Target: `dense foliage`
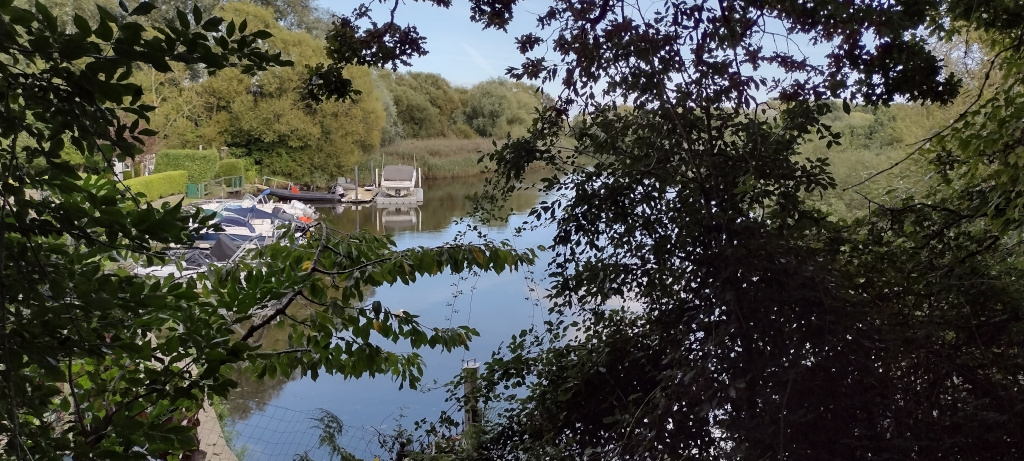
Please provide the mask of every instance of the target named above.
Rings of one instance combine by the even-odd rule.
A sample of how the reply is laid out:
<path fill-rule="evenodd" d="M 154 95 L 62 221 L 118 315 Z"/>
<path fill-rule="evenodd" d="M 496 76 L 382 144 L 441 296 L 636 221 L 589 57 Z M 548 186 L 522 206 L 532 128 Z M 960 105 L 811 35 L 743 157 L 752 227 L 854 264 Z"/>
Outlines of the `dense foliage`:
<path fill-rule="evenodd" d="M 245 163 L 240 159 L 226 159 L 218 162 L 215 178 L 220 178 L 240 176 L 244 176 L 245 172 Z"/>
<path fill-rule="evenodd" d="M 309 1 L 214 2 L 206 0 L 194 2 L 163 1 L 152 14 L 155 22 L 176 20 L 175 7 L 190 9 L 194 4 L 237 22 L 246 19 L 248 26 L 268 30 L 274 35 L 265 44 L 297 64 L 293 67 L 250 76 L 230 70 L 211 75 L 197 64 L 171 63 L 168 71 L 140 64 L 130 79 L 145 89 L 144 102 L 156 107 L 147 126 L 159 130 L 159 135 L 144 138 L 146 154 L 165 149 L 195 149 L 200 146 L 215 151 L 225 146 L 253 165 L 253 177 L 266 175 L 319 185 L 333 182 L 338 176 L 351 176 L 354 166 L 377 156 L 377 149 L 404 139 L 503 137 L 509 132 L 522 135 L 529 123 L 529 115 L 542 99 L 531 86 L 507 81 L 494 82 L 505 92 L 490 98 L 501 107 L 469 106 L 478 96 L 479 88 L 456 88 L 439 75 L 413 72 L 401 73 L 359 66 L 347 66 L 344 72 L 349 98 L 314 104 L 305 89 L 316 66 L 330 59 L 325 49 L 330 19 L 323 8 Z M 89 22 L 98 19 L 92 0 L 54 0 L 46 2 L 60 27 L 73 27 L 76 12 Z M 511 123 L 476 122 L 475 113 L 487 113 L 492 120 L 505 119 Z M 99 0 L 107 9 L 117 10 L 117 1 Z M 31 10 L 30 0 L 16 0 Z M 479 155 L 474 151 L 465 154 L 467 160 Z M 474 174 L 476 169 L 469 169 L 459 174 Z M 495 129 L 478 129 L 473 126 L 489 126 Z"/>
<path fill-rule="evenodd" d="M 185 194 L 188 181 L 188 172 L 179 170 L 160 173 L 124 180 L 123 185 L 133 194 L 140 198 L 144 197 L 147 200 L 154 200 L 174 195 Z"/>
<path fill-rule="evenodd" d="M 1024 327 L 1020 225 L 1020 64 L 1024 58 L 1020 4 L 953 0 L 837 1 L 670 0 L 647 6 L 618 0 L 554 1 L 537 11 L 518 1 L 471 1 L 471 16 L 486 27 L 505 28 L 515 14 L 535 13 L 540 31 L 516 39 L 526 60 L 511 76 L 560 84 L 564 90 L 522 138 L 511 140 L 493 155 L 495 200 L 518 188 L 528 166 L 545 163 L 557 172 L 534 186 L 553 197 L 531 211 L 537 222 L 556 226 L 554 257 L 548 271 L 552 321 L 516 337 L 486 366 L 479 399 L 501 404 L 476 457 L 491 459 L 1013 459 L 1021 457 L 1024 422 L 1024 365 L 1019 339 Z M 818 197 L 849 205 L 840 194 L 827 152 L 847 141 L 829 119 L 840 109 L 865 148 L 894 149 L 895 134 L 883 131 L 886 106 L 897 101 L 965 106 L 922 140 L 909 159 L 887 157 L 889 162 L 920 168 L 905 187 L 867 189 L 858 206 L 841 210 Z M 353 28 L 362 15 L 335 24 L 336 56 L 355 56 L 360 63 L 402 62 L 384 44 L 418 55 L 425 40 L 413 29 L 399 29 L 386 21 Z M 967 84 L 946 70 L 928 43 L 980 33 L 992 71 Z M 801 52 L 794 37 L 806 37 L 826 53 L 822 60 Z"/>
<path fill-rule="evenodd" d="M 386 374 L 413 388 L 423 370 L 418 353 L 392 353 L 379 344 L 402 342 L 402 350 L 465 348 L 475 332 L 467 327 L 427 328 L 410 315 L 363 301 L 364 290 L 448 271 L 514 269 L 533 260 L 533 252 L 517 252 L 502 243 L 397 250 L 392 240 L 363 233 L 345 234 L 317 225 L 300 237 L 269 245 L 236 265 L 215 267 L 194 277 L 145 278 L 130 272 L 133 266 L 168 262 L 161 249 L 190 242 L 192 230 L 206 230 L 212 218 L 199 212 L 183 213 L 180 204 L 158 208 L 141 202 L 112 178 L 111 160 L 136 157 L 154 132 L 146 123 L 158 108 L 145 104 L 145 90 L 132 79 L 142 72 L 159 76 L 190 65 L 211 80 L 225 74 L 251 80 L 292 63 L 262 47 L 273 35 L 241 21 L 206 15 L 199 6 L 165 15 L 153 3 L 121 4 L 112 11 L 101 6 L 94 21 L 72 10 L 65 24 L 42 2 L 26 8 L 0 1 L 0 139 L 0 381 L 0 441 L 3 457 L 23 460 L 176 458 L 195 449 L 195 428 L 186 423 L 208 397 L 223 397 L 238 384 L 227 375 L 234 367 L 246 367 L 259 375 L 336 373 L 347 377 Z M 260 333 L 273 322 L 291 329 L 286 349 L 259 344 Z M 73 145 L 86 167 L 104 172 L 102 176 L 84 175 L 66 152 Z"/>
<path fill-rule="evenodd" d="M 534 107 L 540 104 L 540 96 L 528 85 L 499 80 L 467 89 L 454 87 L 439 75 L 413 72 L 400 73 L 360 66 L 348 66 L 343 73 L 350 89 L 349 97 L 313 103 L 304 90 L 312 69 L 327 60 L 320 9 L 305 2 L 229 2 L 212 5 L 218 15 L 273 33 L 265 45 L 296 63 L 293 67 L 272 70 L 253 77 L 230 69 L 210 76 L 194 65 L 171 65 L 170 73 L 143 66 L 131 78 L 146 90 L 145 102 L 156 107 L 149 125 L 161 133 L 149 143 L 164 149 L 195 149 L 201 145 L 215 152 L 222 146 L 230 147 L 234 156 L 251 162 L 264 175 L 319 185 L 333 183 L 338 176 L 352 176 L 352 167 L 377 157 L 377 149 L 404 139 L 502 137 L 509 133 L 524 134 Z M 478 87 L 488 87 L 487 100 L 497 105 L 490 108 Z M 466 160 L 480 156 L 474 150 L 466 155 Z"/>
<path fill-rule="evenodd" d="M 188 183 L 204 183 L 216 177 L 220 156 L 216 151 L 182 150 L 166 150 L 158 153 L 154 169 L 155 173 L 175 171 L 188 171 Z"/>

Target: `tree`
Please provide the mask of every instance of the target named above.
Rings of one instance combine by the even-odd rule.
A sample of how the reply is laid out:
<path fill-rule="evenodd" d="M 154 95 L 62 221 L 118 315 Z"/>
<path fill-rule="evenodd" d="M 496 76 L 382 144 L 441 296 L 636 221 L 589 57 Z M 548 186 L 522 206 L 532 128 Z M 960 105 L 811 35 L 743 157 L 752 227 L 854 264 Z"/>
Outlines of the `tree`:
<path fill-rule="evenodd" d="M 473 86 L 469 91 L 466 104 L 460 116 L 478 135 L 486 137 L 503 137 L 512 132 L 516 137 L 524 134 L 532 119 L 533 111 L 541 106 L 541 100 L 536 90 L 521 82 L 513 82 L 503 79 L 492 79 Z"/>
<path fill-rule="evenodd" d="M 231 2 L 220 6 L 218 13 L 237 21 L 246 20 L 250 26 L 269 30 L 275 35 L 266 41 L 267 46 L 295 63 L 292 67 L 271 69 L 252 77 L 230 70 L 195 81 L 188 80 L 186 67 L 175 69 L 175 73 L 156 75 L 146 68 L 143 85 L 156 90 L 149 96 L 158 108 L 153 118 L 153 126 L 161 130 L 165 146 L 172 148 L 194 148 L 198 145 L 231 147 L 237 156 L 249 158 L 261 167 L 264 174 L 316 185 L 326 185 L 349 173 L 352 167 L 379 147 L 385 120 L 384 107 L 368 68 L 351 66 L 345 74 L 353 79 L 353 89 L 360 92 L 360 96 L 344 101 L 327 101 L 317 105 L 305 100 L 301 90 L 308 75 L 307 67 L 324 61 L 323 42 L 306 32 L 287 29 L 275 19 L 274 11 L 251 3 Z"/>
<path fill-rule="evenodd" d="M 143 22 L 157 10 L 153 3 L 122 4 L 115 13 L 100 6 L 95 24 L 75 13 L 67 30 L 43 2 L 28 9 L 7 2 L 0 6 L 0 76 L 2 139 L 0 143 L 0 327 L 0 439 L 5 457 L 28 459 L 146 459 L 195 450 L 195 428 L 181 424 L 211 396 L 224 396 L 237 384 L 226 374 L 236 366 L 246 366 L 260 376 L 336 373 L 351 377 L 387 373 L 404 385 L 416 386 L 421 369 L 417 354 L 393 354 L 370 341 L 371 336 L 408 343 L 412 349 L 465 347 L 474 332 L 467 328 L 427 329 L 410 315 L 363 302 L 363 288 L 415 281 L 415 277 L 471 267 L 499 271 L 532 261 L 532 254 L 512 251 L 506 244 L 462 244 L 397 251 L 392 240 L 361 233 L 342 234 L 318 225 L 308 230 L 308 238 L 292 238 L 264 248 L 250 260 L 189 278 L 145 279 L 126 271 L 128 265 L 166 262 L 162 248 L 191 241 L 190 230 L 207 228 L 210 221 L 199 212 L 182 214 L 181 204 L 154 208 L 109 178 L 111 160 L 133 157 L 153 130 L 143 127 L 154 107 L 142 103 L 145 89 L 131 80 L 138 65 L 169 73 L 175 64 L 199 66 L 213 77 L 232 68 L 247 76 L 290 63 L 258 45 L 272 36 L 266 30 L 250 30 L 246 22 L 206 16 L 199 7 L 173 14 L 174 20 L 149 28 Z M 274 321 L 292 330 L 290 347 L 279 351 L 249 341 Z M 68 144 L 83 155 L 88 174 L 82 174 L 61 155 Z"/>
<path fill-rule="evenodd" d="M 409 95 L 417 95 L 425 99 L 432 108 L 437 121 L 429 124 L 438 126 L 435 131 L 422 133 L 419 137 L 448 137 L 452 135 L 453 116 L 461 108 L 460 101 L 453 88 L 448 81 L 438 74 L 418 72 L 409 72 L 400 74 L 396 74 L 394 80 L 396 87 L 405 89 L 409 91 L 398 90 Z M 397 100 L 395 104 L 401 104 Z"/>
<path fill-rule="evenodd" d="M 272 9 L 277 21 L 289 29 L 303 31 L 321 39 L 330 24 L 330 13 L 314 1 L 308 0 L 282 0 L 274 1 L 262 0 L 255 3 L 261 6 Z"/>
<path fill-rule="evenodd" d="M 912 0 L 884 2 L 700 0 L 660 2 L 651 9 L 616 0 L 555 1 L 537 16 L 541 32 L 516 38 L 525 60 L 511 76 L 562 84 L 560 98 L 538 116 L 527 136 L 509 141 L 492 155 L 495 201 L 518 187 L 528 166 L 550 165 L 555 173 L 535 186 L 554 197 L 532 210 L 532 217 L 556 227 L 550 291 L 553 319 L 545 328 L 521 334 L 491 360 L 480 380 L 481 399 L 504 397 L 506 404 L 480 455 L 492 459 L 1016 459 L 1024 425 L 1024 375 L 1018 339 L 1024 320 L 1018 228 L 1019 192 L 1019 86 L 1002 87 L 927 146 L 945 181 L 893 205 L 875 204 L 866 216 L 848 221 L 821 209 L 810 197 L 837 187 L 826 158 L 803 158 L 800 148 L 816 137 L 832 148 L 844 140 L 825 120 L 835 99 L 847 114 L 851 104 L 884 105 L 897 101 L 949 103 L 962 87 L 931 52 L 926 34 L 951 35 L 971 27 L 994 36 L 992 50 L 1007 71 L 1020 76 L 1019 4 Z M 355 56 L 364 61 L 389 59 L 375 47 L 393 40 L 418 53 L 415 30 L 399 35 L 391 22 L 364 30 L 350 26 L 358 17 L 337 23 L 334 56 Z M 519 10 L 517 3 L 482 0 L 471 2 L 471 16 L 486 26 L 503 29 Z M 820 63 L 786 45 L 797 33 L 830 50 Z M 578 112 L 586 115 L 565 133 L 568 118 Z M 769 109 L 763 95 L 776 96 L 779 105 Z M 577 145 L 563 149 L 565 134 Z"/>
<path fill-rule="evenodd" d="M 392 75 L 383 70 L 375 70 L 372 74 L 375 90 L 380 96 L 385 115 L 385 124 L 381 134 L 381 147 L 385 147 L 399 141 L 405 137 L 404 128 L 398 114 L 392 93 L 390 87 L 386 81 L 390 81 Z"/>

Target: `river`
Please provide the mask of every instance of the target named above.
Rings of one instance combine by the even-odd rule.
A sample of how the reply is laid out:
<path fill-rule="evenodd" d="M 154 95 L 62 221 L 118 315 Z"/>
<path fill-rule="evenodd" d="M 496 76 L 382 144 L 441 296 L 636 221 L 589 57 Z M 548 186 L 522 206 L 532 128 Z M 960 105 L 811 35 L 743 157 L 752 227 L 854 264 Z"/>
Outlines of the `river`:
<path fill-rule="evenodd" d="M 338 444 L 361 459 L 388 459 L 392 456 L 378 443 L 379 435 L 392 435 L 399 426 L 411 430 L 415 421 L 422 419 L 435 420 L 441 412 L 453 409 L 443 385 L 451 380 L 467 361 L 484 361 L 513 335 L 535 323 L 541 323 L 546 313 L 537 281 L 548 258 L 542 254 L 537 266 L 530 271 L 478 274 L 444 275 L 419 279 L 410 286 L 396 285 L 377 289 L 371 297 L 394 311 L 401 309 L 417 314 L 426 326 L 467 325 L 477 329 L 481 335 L 470 343 L 470 351 L 443 353 L 427 349 L 419 351 L 425 360 L 424 378 L 419 390 L 402 389 L 389 377 L 350 379 L 321 374 L 317 381 L 302 377 L 257 382 L 238 375 L 241 386 L 227 403 L 231 417 L 225 424 L 233 450 L 245 461 L 290 459 L 297 454 L 306 452 L 314 459 L 329 459 L 329 455 L 317 446 L 320 424 L 312 420 L 318 409 L 325 409 L 338 416 L 345 426 Z M 427 181 L 424 186 L 424 203 L 418 207 L 382 209 L 373 206 L 320 208 L 321 220 L 340 230 L 365 230 L 393 235 L 398 248 L 440 245 L 450 241 L 470 224 L 463 220 L 471 209 L 466 195 L 481 191 L 483 178 L 463 178 L 443 181 Z M 507 224 L 483 226 L 492 239 L 508 239 L 518 248 L 550 245 L 554 230 L 545 228 L 517 233 L 512 230 L 526 220 L 525 212 L 541 199 L 537 193 L 520 192 L 509 201 L 514 213 Z M 454 412 L 453 418 L 461 421 L 461 413 Z"/>

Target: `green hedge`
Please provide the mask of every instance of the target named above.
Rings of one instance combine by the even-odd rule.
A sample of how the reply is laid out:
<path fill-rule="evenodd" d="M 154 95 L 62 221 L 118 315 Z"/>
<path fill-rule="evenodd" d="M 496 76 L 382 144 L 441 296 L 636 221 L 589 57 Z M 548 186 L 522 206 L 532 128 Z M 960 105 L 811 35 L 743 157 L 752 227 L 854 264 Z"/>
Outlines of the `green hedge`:
<path fill-rule="evenodd" d="M 240 159 L 228 159 L 226 160 L 222 160 L 218 162 L 216 172 L 214 178 L 220 178 L 238 176 L 245 176 L 245 162 Z"/>
<path fill-rule="evenodd" d="M 159 173 L 174 171 L 188 171 L 188 183 L 202 183 L 207 182 L 214 178 L 217 173 L 220 156 L 216 151 L 178 150 L 165 150 L 157 154 L 154 172 Z"/>
<path fill-rule="evenodd" d="M 173 195 L 184 194 L 188 180 L 188 173 L 185 171 L 170 171 L 137 178 L 125 180 L 123 183 L 130 188 L 134 194 L 144 193 L 149 201 Z"/>

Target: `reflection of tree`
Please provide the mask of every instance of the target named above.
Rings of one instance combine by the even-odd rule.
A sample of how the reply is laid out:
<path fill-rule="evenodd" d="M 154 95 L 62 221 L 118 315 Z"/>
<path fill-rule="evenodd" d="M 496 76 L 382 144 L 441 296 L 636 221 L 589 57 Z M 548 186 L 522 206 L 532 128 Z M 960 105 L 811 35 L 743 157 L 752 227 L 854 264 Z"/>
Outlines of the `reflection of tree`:
<path fill-rule="evenodd" d="M 244 420 L 249 418 L 253 412 L 264 410 L 267 403 L 274 399 L 288 382 L 293 381 L 299 378 L 298 371 L 289 376 L 279 376 L 273 379 L 257 379 L 249 372 L 239 367 L 233 370 L 232 378 L 240 384 L 231 394 L 227 404 L 230 417 L 235 420 Z M 290 347 L 288 339 L 289 326 L 284 322 L 277 322 L 273 326 L 264 329 L 259 338 L 253 338 L 262 345 L 262 350 L 281 350 Z"/>
<path fill-rule="evenodd" d="M 252 373 L 241 368 L 234 368 L 231 378 L 238 382 L 239 386 L 231 394 L 227 404 L 229 415 L 233 420 L 240 421 L 248 419 L 253 413 L 265 410 L 267 404 L 276 398 L 286 384 L 301 378 L 301 374 L 297 371 L 288 376 L 279 376 L 272 379 L 268 378 L 258 379 L 254 377 Z M 253 342 L 260 344 L 262 351 L 278 351 L 287 349 L 297 346 L 289 341 L 289 336 L 292 320 L 287 319 L 276 322 L 253 338 Z M 301 300 L 295 302 L 294 317 L 301 322 L 309 311 L 323 308 Z M 376 291 L 375 287 L 363 286 L 364 299 L 372 299 Z M 248 326 L 244 323 L 243 328 Z"/>
<path fill-rule="evenodd" d="M 273 379 L 266 378 L 257 380 L 251 373 L 241 369 L 235 369 L 232 378 L 239 382 L 239 387 L 232 392 L 228 400 L 227 405 L 230 418 L 236 421 L 243 421 L 248 419 L 253 413 L 265 410 L 267 404 L 279 394 L 286 384 L 299 378 L 297 371 L 288 377 L 279 376 Z"/>
<path fill-rule="evenodd" d="M 444 229 L 451 223 L 452 219 L 468 216 L 471 210 L 471 204 L 468 197 L 483 190 L 485 177 L 481 176 L 467 178 L 458 178 L 427 182 L 424 187 L 424 203 L 421 207 L 424 231 Z M 535 190 L 515 192 L 509 199 L 509 205 L 514 212 L 523 212 L 529 210 L 539 201 L 541 195 Z M 526 181 L 540 179 L 543 175 L 539 173 L 527 175 Z"/>

